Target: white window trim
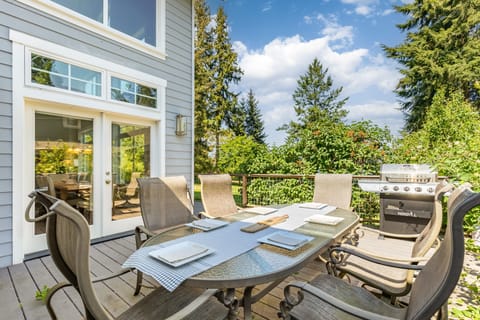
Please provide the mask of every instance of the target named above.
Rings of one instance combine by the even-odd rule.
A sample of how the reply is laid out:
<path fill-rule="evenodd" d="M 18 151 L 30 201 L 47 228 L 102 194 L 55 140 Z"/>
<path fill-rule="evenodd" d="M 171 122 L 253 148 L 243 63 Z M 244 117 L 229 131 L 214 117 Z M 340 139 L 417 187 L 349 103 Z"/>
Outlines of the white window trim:
<path fill-rule="evenodd" d="M 165 22 L 166 16 L 166 0 L 157 0 L 157 13 L 156 34 L 156 46 L 153 46 L 126 34 L 80 14 L 49 0 L 17 0 L 34 8 L 42 11 L 88 30 L 92 30 L 101 35 L 114 40 L 148 54 L 162 59 L 166 59 L 166 26 Z"/>
<path fill-rule="evenodd" d="M 31 36 L 15 30 L 9 29 L 9 38 L 12 42 L 12 87 L 12 103 L 13 107 L 12 120 L 12 138 L 15 142 L 12 148 L 12 212 L 23 212 L 29 199 L 24 196 L 30 191 L 31 185 L 25 185 L 24 178 L 25 168 L 28 168 L 26 160 L 32 157 L 24 152 L 26 147 L 22 144 L 25 140 L 23 128 L 26 120 L 26 113 L 25 108 L 28 100 L 41 101 L 48 105 L 48 103 L 76 106 L 82 108 L 119 116 L 153 120 L 157 123 L 153 130 L 160 138 L 160 147 L 151 151 L 156 153 L 162 164 L 158 170 L 161 175 L 165 175 L 166 117 L 166 93 L 167 81 L 152 75 L 120 65 L 40 39 Z M 44 53 L 48 56 L 104 72 L 102 79 L 102 96 L 98 97 L 80 93 L 47 86 L 29 84 L 31 68 L 31 52 Z M 156 109 L 106 99 L 109 79 L 108 73 L 116 74 L 127 80 L 152 86 L 157 88 L 157 105 Z M 12 219 L 12 264 L 23 262 L 24 257 L 24 235 L 26 231 L 23 215 L 14 215 Z M 115 73 L 110 71 L 115 69 Z"/>

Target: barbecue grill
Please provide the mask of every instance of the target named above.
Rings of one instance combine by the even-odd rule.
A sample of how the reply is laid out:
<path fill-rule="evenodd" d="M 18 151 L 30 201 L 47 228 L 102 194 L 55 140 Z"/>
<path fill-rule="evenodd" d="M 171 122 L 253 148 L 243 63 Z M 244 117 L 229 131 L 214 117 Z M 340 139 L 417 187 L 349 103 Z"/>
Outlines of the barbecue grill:
<path fill-rule="evenodd" d="M 360 188 L 365 191 L 380 193 L 380 229 L 386 232 L 410 234 L 415 234 L 421 232 L 432 216 L 434 203 L 434 194 L 437 183 L 437 173 L 429 166 L 425 164 L 382 164 L 380 172 L 380 180 L 359 180 L 358 183 Z"/>

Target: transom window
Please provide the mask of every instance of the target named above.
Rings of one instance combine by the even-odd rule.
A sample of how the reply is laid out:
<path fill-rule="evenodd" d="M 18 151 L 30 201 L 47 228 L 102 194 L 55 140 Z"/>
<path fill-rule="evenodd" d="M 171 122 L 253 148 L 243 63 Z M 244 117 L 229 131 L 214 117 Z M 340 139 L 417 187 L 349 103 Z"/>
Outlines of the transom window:
<path fill-rule="evenodd" d="M 139 1 L 125 0 L 51 0 L 78 13 L 137 39 L 153 46 L 157 46 L 157 36 L 156 32 L 157 20 L 157 0 L 143 0 Z"/>
<path fill-rule="evenodd" d="M 139 84 L 135 82 L 130 81 L 118 78 L 111 76 L 111 99 L 144 106 L 154 108 L 156 108 L 157 104 L 157 89 Z"/>
<path fill-rule="evenodd" d="M 95 96 L 101 96 L 102 86 L 102 76 L 101 72 L 91 70 L 47 57 L 32 53 L 31 56 L 31 81 L 34 83 L 82 93 Z"/>

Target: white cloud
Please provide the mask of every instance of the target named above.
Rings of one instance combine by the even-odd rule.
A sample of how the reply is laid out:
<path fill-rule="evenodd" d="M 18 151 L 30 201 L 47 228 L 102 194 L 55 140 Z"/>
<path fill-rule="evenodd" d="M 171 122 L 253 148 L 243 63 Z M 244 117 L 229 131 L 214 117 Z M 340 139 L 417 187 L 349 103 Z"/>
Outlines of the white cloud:
<path fill-rule="evenodd" d="M 383 101 L 372 101 L 364 104 L 347 105 L 346 109 L 350 111 L 346 119 L 352 122 L 353 121 L 358 121 L 369 120 L 382 127 L 388 127 L 391 133 L 398 136 L 404 124 L 403 115 L 397 102 Z"/>
<path fill-rule="evenodd" d="M 304 39 L 298 35 L 286 38 L 276 38 L 259 50 L 249 50 L 242 42 L 235 42 L 234 47 L 239 56 L 239 63 L 244 72 L 241 83 L 238 90 L 245 93 L 252 89 L 259 103 L 265 124 L 265 131 L 268 136 L 267 141 L 272 144 L 282 145 L 285 136 L 283 132 L 276 131 L 277 128 L 293 119 L 295 115 L 293 108 L 292 95 L 297 86 L 297 82 L 300 76 L 305 74 L 309 65 L 316 58 L 328 69 L 328 73 L 333 79 L 335 88 L 343 86 L 343 96 L 349 97 L 347 108 L 350 112 L 347 120 L 370 120 L 379 125 L 388 125 L 394 134 L 403 126 L 403 118 L 396 103 L 387 101 L 394 100 L 392 92 L 400 76 L 394 65 L 381 55 L 372 55 L 366 48 L 357 48 L 349 50 L 336 48 L 338 43 L 353 43 L 353 37 L 351 27 L 338 25 L 333 18 L 326 19 L 320 16 L 326 22 L 321 37 L 309 40 Z M 372 97 L 376 97 L 377 101 L 371 101 Z M 378 101 L 385 97 L 385 101 Z"/>
<path fill-rule="evenodd" d="M 350 4 L 354 6 L 355 6 L 354 11 L 355 13 L 359 15 L 366 16 L 370 15 L 375 10 L 375 6 L 379 3 L 379 0 L 341 0 L 342 3 L 346 4 Z"/>

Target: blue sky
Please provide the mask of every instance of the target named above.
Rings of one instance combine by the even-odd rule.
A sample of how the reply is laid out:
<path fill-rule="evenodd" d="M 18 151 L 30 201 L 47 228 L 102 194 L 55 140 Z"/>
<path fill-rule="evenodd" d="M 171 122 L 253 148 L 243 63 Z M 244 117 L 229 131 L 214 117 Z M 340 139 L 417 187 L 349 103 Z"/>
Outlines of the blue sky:
<path fill-rule="evenodd" d="M 236 90 L 245 93 L 252 89 L 258 101 L 265 125 L 268 143 L 279 145 L 284 142 L 285 134 L 275 129 L 295 118 L 293 107 L 292 95 L 297 86 L 297 79 L 306 73 L 309 64 L 317 57 L 333 79 L 335 87 L 343 87 L 343 97 L 349 98 L 345 107 L 349 112 L 347 121 L 369 120 L 381 126 L 387 126 L 393 134 L 398 134 L 404 124 L 397 98 L 393 91 L 400 77 L 398 64 L 393 60 L 386 58 L 381 45 L 393 46 L 401 43 L 405 36 L 396 28 L 396 24 L 404 22 L 405 17 L 394 12 L 393 7 L 409 1 L 403 0 L 206 0 L 212 14 L 215 14 L 219 5 L 223 5 L 228 18 L 230 38 L 233 46 L 239 57 L 239 64 L 244 72 L 241 82 Z"/>

